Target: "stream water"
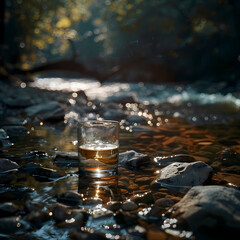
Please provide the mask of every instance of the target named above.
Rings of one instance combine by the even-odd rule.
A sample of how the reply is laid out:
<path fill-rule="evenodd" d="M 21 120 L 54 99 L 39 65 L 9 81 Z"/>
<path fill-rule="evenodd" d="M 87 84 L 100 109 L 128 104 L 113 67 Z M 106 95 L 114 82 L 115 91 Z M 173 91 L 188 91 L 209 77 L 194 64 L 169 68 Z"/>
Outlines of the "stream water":
<path fill-rule="evenodd" d="M 197 161 L 202 161 L 212 166 L 214 170 L 210 183 L 237 188 L 240 187 L 239 163 L 234 157 L 236 153 L 240 154 L 240 131 L 239 124 L 240 116 L 239 112 L 240 104 L 239 94 L 236 89 L 226 89 L 226 82 L 217 85 L 195 83 L 191 85 L 184 85 L 129 83 L 107 83 L 101 86 L 94 80 L 84 80 L 57 78 L 58 79 L 37 78 L 32 86 L 45 89 L 52 90 L 76 92 L 83 89 L 92 105 L 97 102 L 104 103 L 113 102 L 120 98 L 125 99 L 130 96 L 134 98 L 136 102 L 129 102 L 121 103 L 120 107 L 130 116 L 137 115 L 143 118 L 146 122 L 144 126 L 133 121 L 129 122 L 123 119 L 121 123 L 120 144 L 120 152 L 132 150 L 146 154 L 150 157 L 152 163 L 145 167 L 141 167 L 136 171 L 119 166 L 119 175 L 116 183 L 117 199 L 100 187 L 96 196 L 104 199 L 103 205 L 110 200 L 119 200 L 124 201 L 138 194 L 151 193 L 153 197 L 153 201 L 141 203 L 135 213 L 136 222 L 143 228 L 147 230 L 158 224 L 144 217 L 150 210 L 156 200 L 166 197 L 170 198 L 175 202 L 179 201 L 186 192 L 184 188 L 179 189 L 164 187 L 157 191 L 150 188 L 151 183 L 162 167 L 156 160 L 159 156 L 170 156 L 178 154 L 189 154 Z M 19 186 L 31 189 L 22 199 L 21 194 L 12 194 L 4 188 L 0 193 L 0 202 L 11 201 L 21 206 L 24 205 L 22 201 L 30 200 L 41 203 L 47 208 L 56 202 L 56 195 L 62 192 L 71 191 L 78 191 L 79 185 L 78 167 L 58 164 L 55 160 L 56 151 L 77 151 L 76 138 L 76 126 L 69 124 L 59 127 L 47 123 L 31 125 L 27 124 L 28 132 L 26 136 L 17 137 L 12 139 L 13 145 L 8 148 L 1 148 L 1 157 L 5 157 L 16 161 L 22 167 L 30 162 L 39 163 L 44 167 L 55 170 L 61 177 L 53 181 L 32 176 L 21 173 L 14 173 L 14 178 L 11 182 L 11 186 Z M 96 219 L 90 217 L 85 226 L 86 231 L 92 229 L 104 233 L 106 238 L 117 239 L 127 237 L 135 239 L 145 239 L 147 234 L 140 231 L 129 231 L 129 226 L 121 225 L 112 216 Z M 20 233 L 18 237 L 28 237 L 32 239 L 68 239 L 70 230 L 65 228 L 57 227 L 52 219 L 48 223 L 27 233 Z M 77 117 L 73 113 L 65 117 L 66 123 L 71 122 L 71 116 Z M 97 211 L 103 207 L 95 208 L 91 211 Z"/>

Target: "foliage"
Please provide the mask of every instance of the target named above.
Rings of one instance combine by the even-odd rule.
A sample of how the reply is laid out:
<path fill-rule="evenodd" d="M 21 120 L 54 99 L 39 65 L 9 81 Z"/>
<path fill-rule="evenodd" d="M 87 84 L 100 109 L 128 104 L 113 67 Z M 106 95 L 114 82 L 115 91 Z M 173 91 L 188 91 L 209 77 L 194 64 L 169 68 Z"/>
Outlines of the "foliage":
<path fill-rule="evenodd" d="M 53 59 L 71 56 L 72 51 L 80 51 L 82 59 L 103 57 L 128 58 L 134 58 L 143 57 L 155 63 L 168 65 L 175 70 L 179 70 L 186 75 L 199 77 L 203 74 L 226 70 L 230 72 L 233 68 L 237 68 L 239 63 L 240 41 L 240 2 L 236 0 L 184 0 L 180 1 L 174 0 L 107 0 L 103 1 L 91 0 L 20 0 L 16 1 L 10 0 L 5 0 L 7 6 L 5 15 L 7 30 L 5 38 L 5 44 L 8 48 L 7 61 L 20 64 L 22 68 L 28 68 L 33 64 L 46 62 Z"/>

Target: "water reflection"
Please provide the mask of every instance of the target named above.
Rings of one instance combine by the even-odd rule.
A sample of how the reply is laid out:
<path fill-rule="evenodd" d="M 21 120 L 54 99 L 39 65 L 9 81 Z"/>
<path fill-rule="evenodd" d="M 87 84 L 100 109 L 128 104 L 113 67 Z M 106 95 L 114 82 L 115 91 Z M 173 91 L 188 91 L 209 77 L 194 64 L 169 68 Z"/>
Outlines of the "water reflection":
<path fill-rule="evenodd" d="M 79 178 L 78 191 L 83 197 L 86 200 L 85 203 L 93 204 L 98 202 L 98 200 L 100 200 L 99 202 L 106 203 L 110 201 L 120 200 L 120 194 L 118 186 L 118 175 L 114 176 L 101 178 L 93 178 L 79 175 Z"/>

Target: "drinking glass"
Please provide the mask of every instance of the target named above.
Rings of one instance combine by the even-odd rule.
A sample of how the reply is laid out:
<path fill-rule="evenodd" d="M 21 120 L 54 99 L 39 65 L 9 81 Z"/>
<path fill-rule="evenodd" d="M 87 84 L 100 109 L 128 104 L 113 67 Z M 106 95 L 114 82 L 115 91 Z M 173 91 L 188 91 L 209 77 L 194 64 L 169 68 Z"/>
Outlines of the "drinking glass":
<path fill-rule="evenodd" d="M 117 175 L 118 168 L 119 136 L 119 122 L 115 121 L 104 120 L 102 121 L 85 121 L 79 122 L 78 127 L 78 145 L 79 167 L 79 176 L 94 178 L 107 178 L 112 177 Z"/>

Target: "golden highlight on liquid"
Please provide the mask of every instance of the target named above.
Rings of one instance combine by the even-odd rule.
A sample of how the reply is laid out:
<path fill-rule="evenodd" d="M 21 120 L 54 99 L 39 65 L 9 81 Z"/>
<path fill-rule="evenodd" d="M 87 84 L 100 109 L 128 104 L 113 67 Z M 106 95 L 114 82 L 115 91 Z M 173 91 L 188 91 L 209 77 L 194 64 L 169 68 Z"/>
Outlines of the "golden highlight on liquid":
<path fill-rule="evenodd" d="M 85 162 L 86 166 L 91 168 L 91 170 L 94 170 L 94 168 L 103 169 L 117 165 L 118 159 L 118 146 L 111 144 L 103 144 L 99 145 L 91 144 L 84 144 L 79 147 L 79 152 L 81 157 L 81 161 Z M 91 165 L 92 162 L 92 167 Z"/>

